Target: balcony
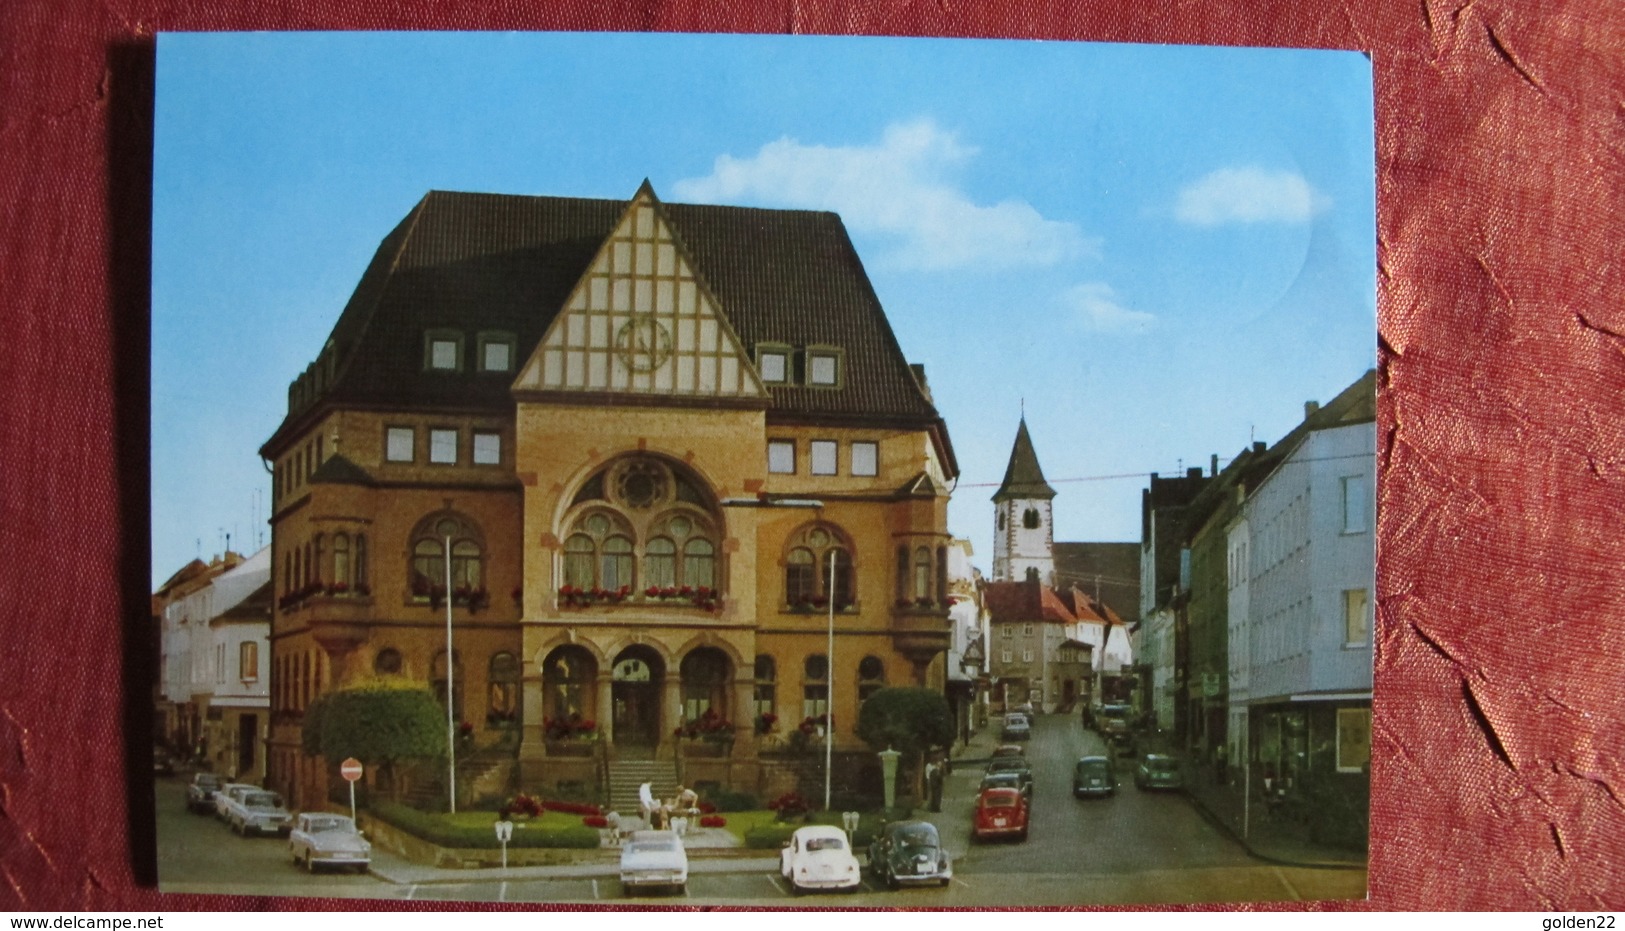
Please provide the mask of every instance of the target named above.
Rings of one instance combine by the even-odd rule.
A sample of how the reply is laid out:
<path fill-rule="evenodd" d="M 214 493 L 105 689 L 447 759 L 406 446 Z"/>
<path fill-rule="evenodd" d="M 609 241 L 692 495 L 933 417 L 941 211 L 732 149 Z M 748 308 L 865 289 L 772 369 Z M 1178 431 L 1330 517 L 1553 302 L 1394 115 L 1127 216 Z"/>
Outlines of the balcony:
<path fill-rule="evenodd" d="M 948 614 L 949 604 L 923 600 L 899 601 L 893 607 L 888 628 L 895 648 L 919 665 L 925 665 L 937 654 L 947 651 L 951 643 L 952 629 Z"/>

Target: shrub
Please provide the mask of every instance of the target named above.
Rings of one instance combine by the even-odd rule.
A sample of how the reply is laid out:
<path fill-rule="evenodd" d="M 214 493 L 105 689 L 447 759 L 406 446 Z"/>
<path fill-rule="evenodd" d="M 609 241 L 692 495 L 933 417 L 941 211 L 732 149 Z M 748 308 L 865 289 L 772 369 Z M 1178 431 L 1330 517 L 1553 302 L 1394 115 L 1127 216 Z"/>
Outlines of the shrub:
<path fill-rule="evenodd" d="M 784 846 L 798 825 L 779 822 L 755 827 L 748 830 L 744 838 L 746 847 L 752 849 L 778 849 Z"/>
<path fill-rule="evenodd" d="M 714 805 L 716 811 L 725 813 L 757 810 L 762 807 L 757 797 L 753 794 L 745 792 L 718 791 L 712 794 Z"/>
<path fill-rule="evenodd" d="M 601 829 L 609 827 L 607 818 L 601 815 L 590 815 L 582 818 L 582 824 L 590 828 Z"/>
<path fill-rule="evenodd" d="M 707 814 L 700 818 L 699 822 L 699 826 L 703 828 L 721 828 L 726 826 L 726 820 L 723 816 L 714 814 Z"/>
<path fill-rule="evenodd" d="M 372 816 L 420 839 L 445 847 L 472 849 L 494 849 L 500 847 L 491 825 L 470 825 L 454 823 L 440 816 L 419 811 L 403 804 L 382 802 L 369 809 Z M 557 822 L 548 824 L 532 824 L 515 831 L 509 845 L 516 848 L 552 848 L 595 849 L 600 846 L 600 837 L 597 831 L 580 824 Z"/>
<path fill-rule="evenodd" d="M 810 803 L 797 792 L 788 792 L 769 803 L 767 807 L 776 813 L 779 821 L 789 821 L 802 818 L 811 808 Z"/>

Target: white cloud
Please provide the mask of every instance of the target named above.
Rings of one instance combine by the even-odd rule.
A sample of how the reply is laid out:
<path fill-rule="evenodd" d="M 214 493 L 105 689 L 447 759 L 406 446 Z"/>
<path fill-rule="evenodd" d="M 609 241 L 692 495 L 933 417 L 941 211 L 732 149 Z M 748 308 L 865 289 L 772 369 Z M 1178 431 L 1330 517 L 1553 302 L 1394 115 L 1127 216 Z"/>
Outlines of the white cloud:
<path fill-rule="evenodd" d="M 1301 174 L 1285 171 L 1272 172 L 1257 167 L 1217 169 L 1179 192 L 1175 213 L 1179 221 L 1199 226 L 1212 226 L 1230 223 L 1303 223 L 1330 205 L 1329 199 L 1315 190 Z"/>
<path fill-rule="evenodd" d="M 889 125 L 878 144 L 859 146 L 808 145 L 787 137 L 767 144 L 751 157 L 718 156 L 710 176 L 679 181 L 673 187 L 677 200 L 713 203 L 748 204 L 835 211 L 855 233 L 894 237 L 900 245 L 887 259 L 897 266 L 931 270 L 968 267 L 997 268 L 1049 265 L 1098 251 L 1098 242 L 1086 238 L 1074 223 L 1046 219 L 1027 202 L 1013 199 L 990 205 L 977 204 L 944 177 L 972 160 L 978 152 L 927 119 Z"/>
<path fill-rule="evenodd" d="M 1077 322 L 1086 330 L 1093 332 L 1119 334 L 1136 334 L 1148 332 L 1157 322 L 1154 314 L 1127 309 L 1119 303 L 1112 288 L 1108 284 L 1095 282 L 1076 285 L 1066 291 L 1061 300 Z"/>

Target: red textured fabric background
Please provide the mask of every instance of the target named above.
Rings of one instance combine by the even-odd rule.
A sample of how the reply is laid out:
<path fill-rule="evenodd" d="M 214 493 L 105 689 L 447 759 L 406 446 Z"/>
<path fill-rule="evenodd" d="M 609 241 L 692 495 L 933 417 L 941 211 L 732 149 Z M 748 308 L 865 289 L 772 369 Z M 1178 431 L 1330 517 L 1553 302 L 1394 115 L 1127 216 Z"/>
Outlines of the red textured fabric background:
<path fill-rule="evenodd" d="M 0 7 L 0 547 L 0 910 L 354 908 L 366 903 L 160 895 L 155 889 L 150 802 L 123 773 L 144 770 L 152 656 L 147 640 L 148 260 L 154 35 L 158 30 L 419 29 L 653 30 L 920 35 L 1323 47 L 1367 50 L 1375 62 L 1379 219 L 1379 628 L 1370 886 L 1373 906 L 1388 909 L 1589 909 L 1625 907 L 1625 469 L 1625 170 L 1625 6 L 1606 0 L 1386 0 L 1229 0 L 1158 3 L 925 0 L 612 1 L 274 0 L 225 4 L 148 0 L 6 0 Z"/>

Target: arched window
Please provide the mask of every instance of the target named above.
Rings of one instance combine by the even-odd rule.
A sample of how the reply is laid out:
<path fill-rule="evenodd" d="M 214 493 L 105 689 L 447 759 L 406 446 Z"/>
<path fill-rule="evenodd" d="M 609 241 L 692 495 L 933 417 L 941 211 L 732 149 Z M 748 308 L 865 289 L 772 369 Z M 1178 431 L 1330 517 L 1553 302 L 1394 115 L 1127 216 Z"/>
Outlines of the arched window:
<path fill-rule="evenodd" d="M 809 609 L 826 607 L 832 598 L 837 611 L 850 609 L 855 602 L 852 555 L 850 547 L 836 529 L 827 525 L 815 524 L 792 536 L 785 558 L 785 602 L 792 608 Z"/>
<path fill-rule="evenodd" d="M 803 673 L 803 714 L 805 718 L 817 719 L 828 713 L 829 707 L 828 673 L 829 669 L 827 657 L 822 654 L 812 654 L 805 659 Z"/>
<path fill-rule="evenodd" d="M 695 538 L 684 543 L 683 560 L 683 584 L 696 589 L 703 588 L 715 588 L 716 579 L 715 566 L 715 545 L 707 539 Z"/>
<path fill-rule="evenodd" d="M 1029 507 L 1024 511 L 1023 518 L 1023 524 L 1026 529 L 1038 529 L 1040 526 L 1040 514 L 1036 508 Z"/>
<path fill-rule="evenodd" d="M 368 580 L 367 539 L 364 534 L 356 534 L 355 541 L 352 587 L 362 594 L 370 594 L 370 584 Z"/>
<path fill-rule="evenodd" d="M 332 544 L 332 566 L 331 581 L 337 591 L 346 591 L 352 587 L 350 541 L 348 534 L 340 532 L 334 534 Z"/>
<path fill-rule="evenodd" d="M 871 655 L 863 657 L 857 667 L 857 695 L 859 706 L 875 692 L 885 687 L 884 663 L 878 658 Z"/>
<path fill-rule="evenodd" d="M 762 715 L 776 715 L 776 664 L 773 656 L 762 654 L 756 657 L 754 665 L 754 713 L 758 719 L 758 730 L 766 730 L 768 722 L 761 721 Z"/>
<path fill-rule="evenodd" d="M 997 512 L 996 524 L 997 522 L 997 530 L 1002 532 L 1005 528 L 1005 513 L 1002 509 Z"/>
<path fill-rule="evenodd" d="M 709 717 L 726 721 L 728 717 L 727 689 L 731 673 L 731 665 L 723 652 L 713 647 L 698 647 L 683 658 L 679 668 L 681 683 L 682 713 L 684 721 L 693 722 Z"/>
<path fill-rule="evenodd" d="M 603 544 L 599 578 L 601 587 L 607 590 L 614 591 L 624 587 L 629 588 L 634 584 L 633 571 L 633 547 L 630 539 L 623 536 L 613 536 L 606 539 Z"/>
<path fill-rule="evenodd" d="M 940 545 L 937 549 L 936 600 L 940 606 L 946 606 L 948 602 L 948 548 Z"/>
<path fill-rule="evenodd" d="M 417 598 L 435 599 L 446 594 L 446 544 L 450 543 L 451 590 L 459 600 L 482 593 L 485 587 L 483 570 L 484 554 L 483 536 L 471 520 L 454 512 L 442 511 L 431 515 L 419 523 L 412 535 L 410 584 L 412 595 Z"/>
<path fill-rule="evenodd" d="M 718 580 L 716 555 L 719 544 L 714 500 L 680 469 L 656 457 L 628 455 L 587 478 L 572 500 L 573 517 L 568 520 L 564 543 L 561 585 L 577 589 L 636 592 L 635 599 L 647 596 L 669 598 L 681 588 L 717 590 Z"/>
<path fill-rule="evenodd" d="M 550 727 L 550 739 L 556 735 L 568 735 L 568 729 L 558 726 L 562 724 L 576 724 L 595 719 L 594 688 L 598 668 L 591 654 L 580 646 L 563 646 L 550 653 L 543 663 L 544 725 Z"/>
<path fill-rule="evenodd" d="M 488 726 L 508 728 L 518 727 L 520 720 L 519 680 L 520 676 L 520 663 L 512 653 L 500 652 L 491 657 L 488 672 L 488 707 L 486 722 Z"/>
<path fill-rule="evenodd" d="M 677 583 L 677 552 L 676 545 L 672 540 L 662 537 L 651 540 L 645 548 L 644 581 L 648 587 L 659 588 L 676 587 Z"/>

